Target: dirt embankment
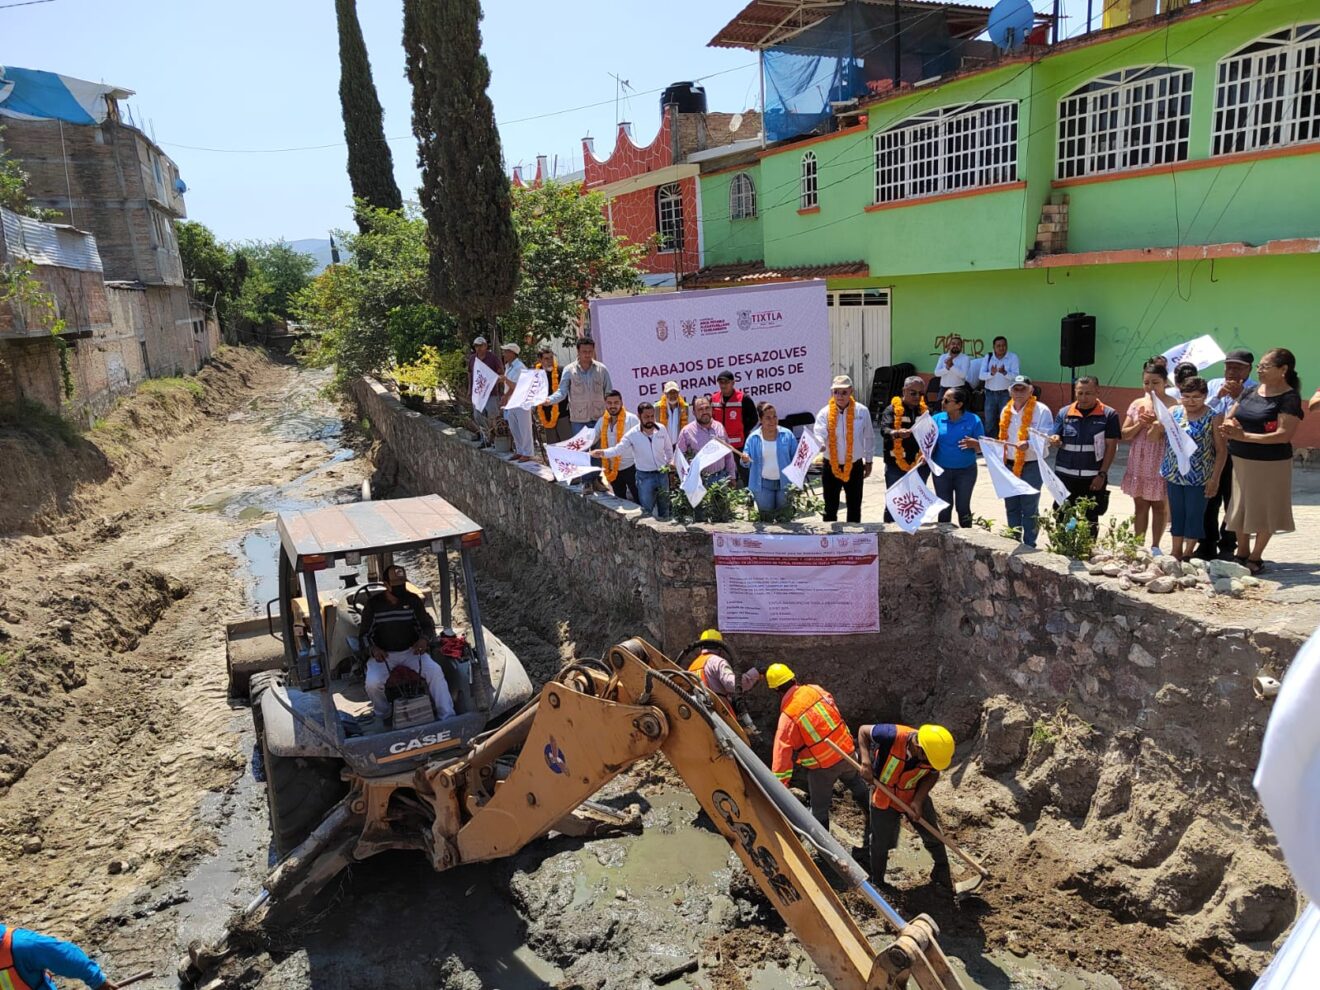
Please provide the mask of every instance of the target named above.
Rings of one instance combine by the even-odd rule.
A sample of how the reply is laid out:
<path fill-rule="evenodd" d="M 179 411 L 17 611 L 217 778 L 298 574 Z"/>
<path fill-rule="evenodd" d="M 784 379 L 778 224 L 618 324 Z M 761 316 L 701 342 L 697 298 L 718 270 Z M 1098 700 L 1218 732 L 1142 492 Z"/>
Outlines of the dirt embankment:
<path fill-rule="evenodd" d="M 70 527 L 94 511 L 105 511 L 105 502 L 118 490 L 141 490 L 168 465 L 160 458 L 170 440 L 198 426 L 205 418 L 231 410 L 270 369 L 270 357 L 252 348 L 221 348 L 210 363 L 196 377 L 147 380 L 90 429 L 81 433 L 40 412 L 16 414 L 16 422 L 0 422 L 0 464 L 4 464 L 4 497 L 0 502 L 0 535 L 47 533 Z"/>

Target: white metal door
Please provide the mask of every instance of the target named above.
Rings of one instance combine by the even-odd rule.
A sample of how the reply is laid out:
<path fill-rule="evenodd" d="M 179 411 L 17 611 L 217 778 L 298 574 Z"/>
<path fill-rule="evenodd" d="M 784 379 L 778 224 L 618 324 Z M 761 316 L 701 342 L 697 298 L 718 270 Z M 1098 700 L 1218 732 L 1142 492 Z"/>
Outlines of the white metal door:
<path fill-rule="evenodd" d="M 845 374 L 852 378 L 859 401 L 868 404 L 875 370 L 890 363 L 891 344 L 890 293 L 888 289 L 865 289 L 831 292 L 828 299 L 831 334 L 832 363 L 835 374 Z"/>

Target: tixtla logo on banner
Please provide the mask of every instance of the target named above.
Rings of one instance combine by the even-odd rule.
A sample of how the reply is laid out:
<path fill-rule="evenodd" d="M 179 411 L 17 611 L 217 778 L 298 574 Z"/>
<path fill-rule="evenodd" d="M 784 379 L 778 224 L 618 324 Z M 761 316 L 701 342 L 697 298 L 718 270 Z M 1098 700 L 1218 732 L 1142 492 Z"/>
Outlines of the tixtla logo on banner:
<path fill-rule="evenodd" d="M 802 412 L 813 413 L 828 401 L 831 375 L 831 341 L 824 281 L 816 280 L 754 287 L 693 291 L 591 301 L 591 323 L 598 346 L 598 358 L 609 367 L 613 386 L 621 391 L 627 409 L 643 400 L 658 401 L 664 382 L 675 381 L 688 398 L 717 392 L 720 372 L 732 372 L 736 385 L 754 400 L 773 401 L 781 417 Z"/>

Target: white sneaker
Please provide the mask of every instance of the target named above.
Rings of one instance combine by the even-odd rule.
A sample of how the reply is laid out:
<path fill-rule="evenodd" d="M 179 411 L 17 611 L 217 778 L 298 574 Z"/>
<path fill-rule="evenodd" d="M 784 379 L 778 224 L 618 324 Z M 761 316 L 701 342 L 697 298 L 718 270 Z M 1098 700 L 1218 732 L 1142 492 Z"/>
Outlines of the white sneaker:
<path fill-rule="evenodd" d="M 1149 548 L 1152 557 L 1158 557 L 1163 555 L 1159 547 L 1153 546 Z"/>

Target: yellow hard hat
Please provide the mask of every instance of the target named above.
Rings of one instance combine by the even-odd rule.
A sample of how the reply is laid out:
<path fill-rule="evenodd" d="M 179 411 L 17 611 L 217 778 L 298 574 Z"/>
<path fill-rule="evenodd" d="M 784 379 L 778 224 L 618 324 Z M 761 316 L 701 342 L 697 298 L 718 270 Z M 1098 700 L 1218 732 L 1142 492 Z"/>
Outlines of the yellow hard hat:
<path fill-rule="evenodd" d="M 769 666 L 765 676 L 768 687 L 776 690 L 785 684 L 795 680 L 795 675 L 789 667 L 781 663 L 774 663 Z"/>
<path fill-rule="evenodd" d="M 708 628 L 701 633 L 698 641 L 711 641 L 722 642 L 723 638 L 719 630 L 715 628 Z"/>
<path fill-rule="evenodd" d="M 951 764 L 955 748 L 955 742 L 951 732 L 941 725 L 926 724 L 919 727 L 917 734 L 918 743 L 925 754 L 931 766 L 938 771 L 943 771 Z"/>

